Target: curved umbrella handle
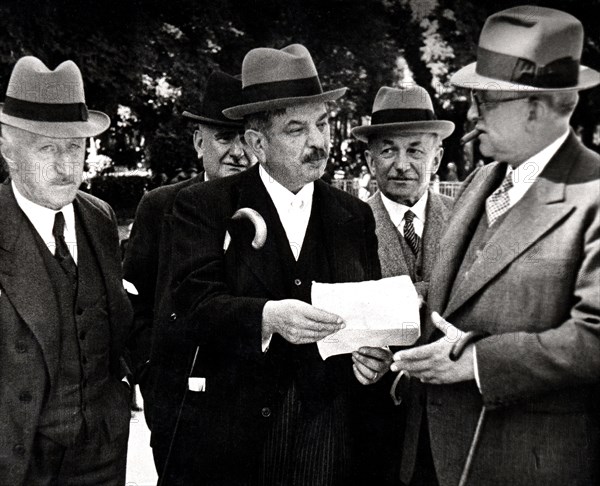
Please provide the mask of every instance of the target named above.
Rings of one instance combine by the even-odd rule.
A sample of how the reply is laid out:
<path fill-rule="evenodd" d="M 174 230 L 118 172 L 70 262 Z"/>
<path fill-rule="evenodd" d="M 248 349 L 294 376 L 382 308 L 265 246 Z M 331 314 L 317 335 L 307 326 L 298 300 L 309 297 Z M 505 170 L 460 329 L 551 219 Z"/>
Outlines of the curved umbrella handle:
<path fill-rule="evenodd" d="M 246 218 L 250 220 L 254 226 L 255 230 L 255 235 L 252 241 L 252 247 L 257 250 L 263 247 L 266 241 L 267 235 L 267 229 L 266 224 L 262 216 L 256 210 L 249 208 L 239 208 L 233 215 L 231 219 L 241 219 Z"/>

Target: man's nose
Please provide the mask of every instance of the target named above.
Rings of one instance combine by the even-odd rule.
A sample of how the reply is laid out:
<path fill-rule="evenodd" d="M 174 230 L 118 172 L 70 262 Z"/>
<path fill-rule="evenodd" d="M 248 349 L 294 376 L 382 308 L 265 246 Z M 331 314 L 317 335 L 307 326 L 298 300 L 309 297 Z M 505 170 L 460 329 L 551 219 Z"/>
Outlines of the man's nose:
<path fill-rule="evenodd" d="M 245 156 L 244 149 L 244 145 L 242 141 L 239 136 L 237 136 L 232 143 L 229 151 L 231 156 L 238 160 Z"/>
<path fill-rule="evenodd" d="M 467 113 L 467 119 L 472 122 L 475 122 L 479 120 L 479 111 L 475 103 L 471 103 L 469 107 L 469 109 Z"/>
<path fill-rule="evenodd" d="M 325 149 L 327 142 L 326 138 L 328 135 L 320 130 L 316 127 L 309 128 L 308 145 L 311 147 L 318 149 Z"/>
<path fill-rule="evenodd" d="M 407 156 L 404 152 L 400 151 L 396 154 L 396 156 L 394 160 L 394 167 L 397 171 L 402 172 L 407 171 L 410 166 Z"/>

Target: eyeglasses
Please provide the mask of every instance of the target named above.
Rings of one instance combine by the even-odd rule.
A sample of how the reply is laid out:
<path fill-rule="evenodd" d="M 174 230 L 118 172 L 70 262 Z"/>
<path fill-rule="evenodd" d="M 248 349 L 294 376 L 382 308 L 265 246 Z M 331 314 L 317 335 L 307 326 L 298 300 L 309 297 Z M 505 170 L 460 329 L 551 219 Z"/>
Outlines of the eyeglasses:
<path fill-rule="evenodd" d="M 498 104 L 510 102 L 522 100 L 529 100 L 532 96 L 524 96 L 513 98 L 493 100 L 482 100 L 479 94 L 472 89 L 470 93 L 471 97 L 471 104 L 476 107 L 478 116 L 482 114 L 482 107 L 497 105 Z"/>

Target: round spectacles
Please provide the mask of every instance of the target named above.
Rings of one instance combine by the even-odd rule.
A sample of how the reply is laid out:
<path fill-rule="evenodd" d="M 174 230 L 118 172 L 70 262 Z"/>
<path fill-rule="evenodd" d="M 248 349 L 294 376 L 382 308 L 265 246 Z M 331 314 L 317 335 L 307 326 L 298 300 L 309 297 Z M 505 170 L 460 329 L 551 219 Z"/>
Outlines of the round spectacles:
<path fill-rule="evenodd" d="M 503 99 L 493 100 L 482 100 L 479 94 L 472 89 L 470 93 L 471 97 L 471 104 L 476 107 L 478 116 L 482 113 L 482 107 L 493 106 L 498 104 L 516 101 L 523 100 L 529 100 L 532 96 L 522 96 L 514 98 Z"/>

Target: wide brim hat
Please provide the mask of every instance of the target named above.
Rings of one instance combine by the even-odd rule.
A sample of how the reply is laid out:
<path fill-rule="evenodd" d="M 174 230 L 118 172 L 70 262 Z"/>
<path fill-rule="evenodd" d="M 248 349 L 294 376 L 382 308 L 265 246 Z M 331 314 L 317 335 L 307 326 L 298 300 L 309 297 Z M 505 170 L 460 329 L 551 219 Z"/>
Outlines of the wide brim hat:
<path fill-rule="evenodd" d="M 214 71 L 208 78 L 204 92 L 202 102 L 200 108 L 194 113 L 187 111 L 183 111 L 183 116 L 191 119 L 201 124 L 212 126 L 228 128 L 243 128 L 243 123 L 239 121 L 235 121 L 228 118 L 223 115 L 223 110 L 231 106 L 242 104 L 242 83 L 240 78 L 220 71 Z"/>
<path fill-rule="evenodd" d="M 501 91 L 530 91 L 539 92 L 584 90 L 600 84 L 600 72 L 580 64 L 583 45 L 583 28 L 581 22 L 571 15 L 558 10 L 535 6 L 518 6 L 494 14 L 487 19 L 480 35 L 477 53 L 477 61 L 462 68 L 451 77 L 451 83 L 461 87 L 478 90 Z"/>
<path fill-rule="evenodd" d="M 368 142 L 369 137 L 377 134 L 403 132 L 418 133 L 431 133 L 438 134 L 443 140 L 453 133 L 455 126 L 453 122 L 445 120 L 437 120 L 429 93 L 423 88 L 417 85 L 413 85 L 403 88 L 381 87 L 376 96 L 372 107 L 371 124 L 353 128 L 351 134 L 358 139 L 364 142 Z"/>
<path fill-rule="evenodd" d="M 0 104 L 0 123 L 21 129 L 33 133 L 55 138 L 84 138 L 96 136 L 107 130 L 110 125 L 110 118 L 102 112 L 87 109 L 81 72 L 73 61 L 65 61 L 52 71 L 37 57 L 27 56 L 18 60 L 13 69 L 9 82 L 4 103 Z"/>
<path fill-rule="evenodd" d="M 315 65 L 309 52 L 303 45 L 293 44 L 280 50 L 269 48 L 256 48 L 248 52 L 243 61 L 242 68 L 242 103 L 224 110 L 224 115 L 231 119 L 240 119 L 249 114 L 285 108 L 305 103 L 335 101 L 346 93 L 347 87 L 327 91 L 323 91 Z"/>

